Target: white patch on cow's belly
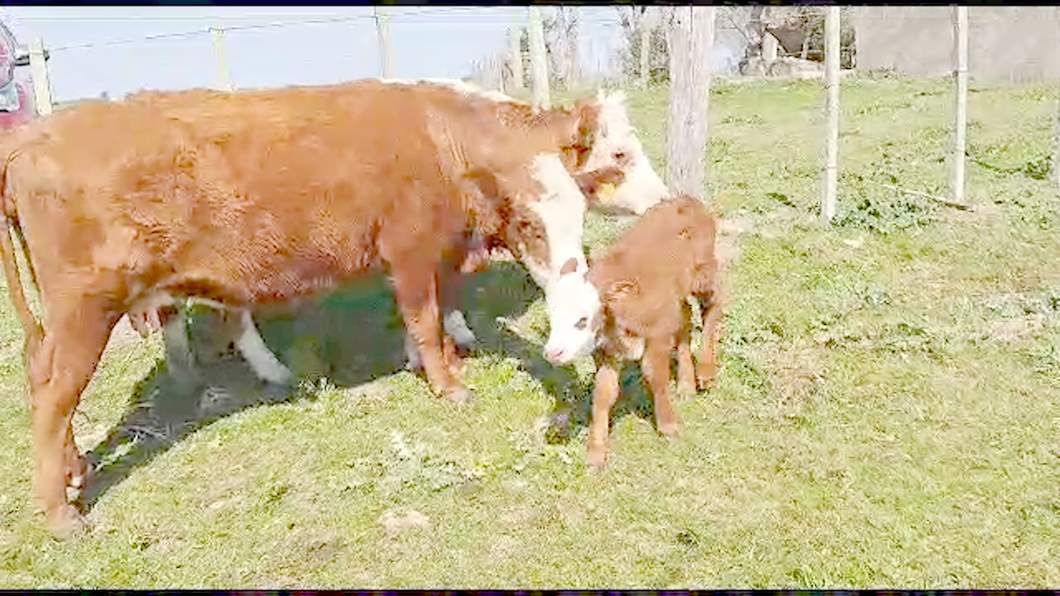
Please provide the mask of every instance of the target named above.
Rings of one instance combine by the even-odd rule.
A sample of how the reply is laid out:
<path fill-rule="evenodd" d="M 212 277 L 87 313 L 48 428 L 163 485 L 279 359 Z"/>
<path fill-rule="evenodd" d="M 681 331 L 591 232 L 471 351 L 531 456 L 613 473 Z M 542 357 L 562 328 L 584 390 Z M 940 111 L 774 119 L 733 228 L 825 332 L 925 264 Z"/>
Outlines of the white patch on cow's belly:
<path fill-rule="evenodd" d="M 288 384 L 294 375 L 268 347 L 256 328 L 249 310 L 240 309 L 241 313 L 241 323 L 242 331 L 236 343 L 238 349 L 258 377 L 266 381 L 277 384 Z M 180 359 L 176 366 L 187 366 L 192 360 L 183 314 L 172 319 L 166 326 L 164 332 L 169 349 L 174 352 L 172 356 Z M 130 312 L 156 310 L 162 307 L 177 304 L 178 300 L 167 292 L 153 292 L 135 302 L 130 308 Z M 192 296 L 184 299 L 186 303 L 203 305 L 221 311 L 232 311 L 232 307 L 210 299 Z"/>

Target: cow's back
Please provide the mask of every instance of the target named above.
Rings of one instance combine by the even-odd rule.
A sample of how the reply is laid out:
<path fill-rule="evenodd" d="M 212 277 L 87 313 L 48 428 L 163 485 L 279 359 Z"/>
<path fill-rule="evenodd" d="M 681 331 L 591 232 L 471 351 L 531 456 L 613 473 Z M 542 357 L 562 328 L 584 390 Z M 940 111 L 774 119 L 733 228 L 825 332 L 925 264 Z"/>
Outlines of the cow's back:
<path fill-rule="evenodd" d="M 126 275 L 129 295 L 143 288 L 186 289 L 224 301 L 286 300 L 378 262 L 378 232 L 392 221 L 426 229 L 463 225 L 417 116 L 423 112 L 392 98 L 332 93 L 325 89 L 289 89 L 227 96 L 208 92 L 147 95 L 124 103 L 95 105 L 61 114 L 22 139 L 14 180 L 15 195 L 38 270 L 51 271 L 61 276 Z M 408 235 L 390 234 L 386 242 L 412 242 Z M 42 290 L 47 294 L 48 279 L 41 279 Z"/>

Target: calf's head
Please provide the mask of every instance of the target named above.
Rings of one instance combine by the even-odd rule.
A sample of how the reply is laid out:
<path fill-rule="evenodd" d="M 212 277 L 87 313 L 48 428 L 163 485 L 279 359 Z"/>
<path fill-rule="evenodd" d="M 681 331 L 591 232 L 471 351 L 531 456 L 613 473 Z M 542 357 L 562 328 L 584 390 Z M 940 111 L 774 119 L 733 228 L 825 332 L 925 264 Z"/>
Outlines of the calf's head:
<path fill-rule="evenodd" d="M 578 123 L 573 141 L 566 150 L 575 175 L 607 171 L 616 172 L 598 187 L 596 194 L 590 197 L 589 207 L 595 211 L 619 215 L 641 215 L 669 194 L 667 187 L 653 168 L 629 119 L 623 93 L 601 93 L 595 98 L 580 101 L 575 108 Z"/>

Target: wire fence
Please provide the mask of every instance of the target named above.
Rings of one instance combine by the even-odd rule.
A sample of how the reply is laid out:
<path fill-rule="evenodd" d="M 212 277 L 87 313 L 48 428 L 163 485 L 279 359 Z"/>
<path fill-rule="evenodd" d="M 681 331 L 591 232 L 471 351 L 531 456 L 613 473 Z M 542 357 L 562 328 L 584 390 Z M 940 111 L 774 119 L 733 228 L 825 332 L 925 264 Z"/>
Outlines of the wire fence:
<path fill-rule="evenodd" d="M 369 7 L 353 7 L 336 14 L 317 15 L 251 16 L 205 19 L 144 19 L 115 16 L 76 19 L 82 41 L 57 43 L 42 34 L 49 55 L 48 70 L 54 100 L 59 104 L 103 95 L 118 97 L 142 89 L 174 89 L 219 86 L 218 63 L 221 59 L 235 89 L 285 86 L 295 84 L 325 84 L 380 75 L 383 52 L 389 52 L 395 78 L 464 78 L 471 75 L 476 62 L 491 52 L 505 48 L 507 29 L 525 24 L 525 7 L 428 7 L 386 8 L 383 13 L 389 34 L 389 48 L 380 48 L 378 14 Z M 579 25 L 584 33 L 580 51 L 585 72 L 592 76 L 614 69 L 616 13 L 608 7 L 579 11 Z M 87 32 L 95 21 L 101 31 L 120 31 L 135 23 L 142 30 L 145 22 L 160 32 L 144 35 L 113 35 L 92 38 Z M 63 17 L 48 17 L 49 30 L 59 30 Z M 215 41 L 215 30 L 221 31 L 222 48 Z M 26 25 L 34 25 L 34 18 L 23 18 Z M 32 27 L 38 33 L 46 28 Z"/>
<path fill-rule="evenodd" d="M 424 7 L 406 9 L 355 7 L 341 14 L 245 17 L 241 19 L 213 18 L 210 23 L 178 28 L 179 20 L 156 21 L 170 30 L 147 35 L 120 36 L 59 44 L 49 47 L 48 75 L 59 102 L 109 92 L 115 96 L 143 89 L 175 89 L 196 87 L 249 88 L 328 83 L 385 75 L 401 78 L 473 78 L 491 88 L 531 87 L 530 39 L 522 30 L 527 24 L 527 7 Z M 709 71 L 746 75 L 826 78 L 824 63 L 807 57 L 824 57 L 827 44 L 841 44 L 837 61 L 861 71 L 893 71 L 923 76 L 953 75 L 959 29 L 967 39 L 964 74 L 970 77 L 1011 82 L 1040 81 L 1060 77 L 1060 10 L 1054 7 L 977 7 L 968 11 L 967 22 L 957 29 L 953 7 L 846 7 L 826 44 L 824 11 L 804 21 L 802 37 L 792 37 L 792 28 L 782 19 L 756 21 L 763 11 L 752 7 L 718 7 L 714 13 Z M 642 52 L 669 52 L 673 23 L 674 8 L 645 11 L 637 7 L 599 7 L 541 10 L 548 20 L 545 32 L 550 86 L 575 73 L 591 86 L 607 80 L 620 86 L 647 85 L 646 67 L 655 59 Z M 828 110 L 837 110 L 838 78 L 829 80 Z M 962 203 L 963 173 L 952 180 L 954 198 Z M 840 126 L 830 115 L 826 143 L 833 143 Z M 962 149 L 955 147 L 953 168 L 961 172 Z M 963 138 L 965 125 L 955 118 L 954 138 Z M 842 164 L 822 166 L 832 179 Z M 827 217 L 832 199 L 821 199 Z M 835 195 L 833 183 L 826 185 L 825 195 Z M 719 69 L 718 55 L 724 55 L 725 69 Z M 655 14 L 654 24 L 646 17 Z"/>

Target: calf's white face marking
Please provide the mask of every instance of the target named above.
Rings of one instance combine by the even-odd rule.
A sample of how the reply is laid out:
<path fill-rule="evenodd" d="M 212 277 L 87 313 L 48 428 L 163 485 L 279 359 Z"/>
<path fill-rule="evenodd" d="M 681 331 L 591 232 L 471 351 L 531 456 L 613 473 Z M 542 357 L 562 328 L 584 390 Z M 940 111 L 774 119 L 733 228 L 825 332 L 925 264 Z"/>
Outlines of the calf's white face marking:
<path fill-rule="evenodd" d="M 599 321 L 602 316 L 602 304 L 598 291 L 587 279 L 584 272 L 576 272 L 573 259 L 563 269 L 564 273 L 546 290 L 546 299 L 550 316 L 549 336 L 544 349 L 545 359 L 554 364 L 567 364 L 578 358 L 589 354 L 598 344 Z"/>

